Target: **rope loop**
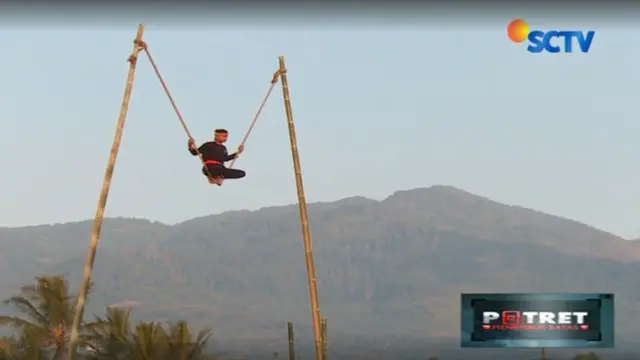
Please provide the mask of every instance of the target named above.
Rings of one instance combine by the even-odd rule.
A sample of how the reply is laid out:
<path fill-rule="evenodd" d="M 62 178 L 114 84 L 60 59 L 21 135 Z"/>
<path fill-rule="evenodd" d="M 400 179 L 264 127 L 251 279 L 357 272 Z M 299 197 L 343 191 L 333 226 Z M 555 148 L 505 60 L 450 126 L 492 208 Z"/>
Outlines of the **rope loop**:
<path fill-rule="evenodd" d="M 271 84 L 275 84 L 277 83 L 279 78 L 283 75 L 286 74 L 286 69 L 282 69 L 275 72 L 272 79 Z"/>
<path fill-rule="evenodd" d="M 134 40 L 135 49 L 132 54 L 127 60 L 129 63 L 134 65 L 137 63 L 137 59 L 140 52 L 145 51 L 147 50 L 147 46 L 145 42 L 141 40 Z"/>
<path fill-rule="evenodd" d="M 134 40 L 134 44 L 135 44 L 137 48 L 137 52 L 139 52 L 143 50 L 147 51 L 147 44 L 142 40 Z"/>

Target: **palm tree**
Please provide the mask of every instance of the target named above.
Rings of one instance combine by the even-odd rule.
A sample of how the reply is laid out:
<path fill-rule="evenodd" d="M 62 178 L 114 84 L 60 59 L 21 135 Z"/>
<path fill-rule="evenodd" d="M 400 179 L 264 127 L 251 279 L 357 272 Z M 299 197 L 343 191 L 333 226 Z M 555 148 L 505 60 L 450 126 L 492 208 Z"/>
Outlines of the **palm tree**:
<path fill-rule="evenodd" d="M 208 328 L 194 335 L 185 321 L 163 327 L 162 323 L 152 322 L 143 322 L 133 325 L 130 319 L 130 309 L 109 307 L 104 318 L 97 317 L 94 322 L 82 324 L 79 338 L 80 352 L 86 360 L 204 360 L 210 357 L 203 354 L 212 332 Z M 0 326 L 6 326 L 16 330 L 13 337 L 0 339 L 0 360 L 61 360 L 67 358 L 69 335 L 75 313 L 74 304 L 74 297 L 69 294 L 67 282 L 61 276 L 38 276 L 34 285 L 22 287 L 20 294 L 7 299 L 5 303 L 11 305 L 23 314 L 19 316 L 0 316 Z"/>
<path fill-rule="evenodd" d="M 136 360 L 140 360 L 161 359 L 164 354 L 166 354 L 167 346 L 162 327 L 159 323 L 151 322 L 139 322 L 136 326 L 131 339 L 131 355 L 127 359 Z"/>
<path fill-rule="evenodd" d="M 108 308 L 106 318 L 97 318 L 95 322 L 85 326 L 86 338 L 86 346 L 89 350 L 88 358 L 95 360 L 119 359 L 136 360 L 202 360 L 206 357 L 204 353 L 211 332 L 208 328 L 201 331 L 194 338 L 186 322 L 181 322 L 171 325 L 166 329 L 158 322 L 140 322 L 133 328 L 130 319 L 130 309 L 114 308 Z"/>
<path fill-rule="evenodd" d="M 205 356 L 204 352 L 208 341 L 212 334 L 211 330 L 206 328 L 197 333 L 194 339 L 188 327 L 187 322 L 182 321 L 177 323 L 170 325 L 164 336 L 166 337 L 167 347 L 167 353 L 168 359 L 185 360 L 196 360 L 201 359 Z"/>
<path fill-rule="evenodd" d="M 131 345 L 130 340 L 132 336 L 131 332 L 130 309 L 108 307 L 106 317 L 103 318 L 97 317 L 94 322 L 85 326 L 86 336 L 86 340 L 85 347 L 88 353 L 88 357 L 92 359 L 116 359 L 125 358 L 131 354 Z"/>
<path fill-rule="evenodd" d="M 13 341 L 14 352 L 29 355 L 29 359 L 40 359 L 46 353 L 53 360 L 64 358 L 65 352 L 65 346 L 68 340 L 68 335 L 73 319 L 75 298 L 69 294 L 68 284 L 62 276 L 42 276 L 36 278 L 36 284 L 22 287 L 20 294 L 5 300 L 5 304 L 12 306 L 21 312 L 23 316 L 0 316 L 0 326 L 9 327 L 19 331 Z"/>

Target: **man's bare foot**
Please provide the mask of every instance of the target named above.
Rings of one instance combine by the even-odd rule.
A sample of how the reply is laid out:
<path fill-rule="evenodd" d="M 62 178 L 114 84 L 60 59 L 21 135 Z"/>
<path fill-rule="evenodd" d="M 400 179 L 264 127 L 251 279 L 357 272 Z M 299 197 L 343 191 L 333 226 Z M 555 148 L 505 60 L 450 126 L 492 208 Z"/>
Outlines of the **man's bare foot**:
<path fill-rule="evenodd" d="M 222 178 L 220 177 L 215 177 L 211 178 L 212 177 L 208 178 L 210 184 L 214 184 L 220 186 L 222 185 Z"/>

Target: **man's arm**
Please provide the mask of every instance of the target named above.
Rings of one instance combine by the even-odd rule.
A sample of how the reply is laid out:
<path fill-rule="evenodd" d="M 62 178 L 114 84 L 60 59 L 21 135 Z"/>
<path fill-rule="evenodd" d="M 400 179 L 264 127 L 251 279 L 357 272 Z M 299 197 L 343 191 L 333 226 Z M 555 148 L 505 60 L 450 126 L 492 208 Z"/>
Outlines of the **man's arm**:
<path fill-rule="evenodd" d="M 242 145 L 240 145 L 235 153 L 228 155 L 225 161 L 225 162 L 233 160 L 237 158 L 244 150 L 244 146 Z"/>
<path fill-rule="evenodd" d="M 234 159 L 239 155 L 236 153 L 232 153 L 234 154 L 227 155 L 224 161 L 227 162 L 232 160 Z"/>
<path fill-rule="evenodd" d="M 188 149 L 190 153 L 194 156 L 197 156 L 199 153 L 198 149 L 196 146 L 194 141 L 193 140 L 189 140 L 188 145 Z"/>

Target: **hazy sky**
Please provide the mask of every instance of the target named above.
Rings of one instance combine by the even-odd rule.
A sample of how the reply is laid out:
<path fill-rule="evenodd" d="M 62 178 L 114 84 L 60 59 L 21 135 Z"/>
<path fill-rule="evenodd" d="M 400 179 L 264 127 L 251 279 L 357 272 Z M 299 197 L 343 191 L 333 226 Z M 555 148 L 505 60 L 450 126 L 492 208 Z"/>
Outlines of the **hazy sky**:
<path fill-rule="evenodd" d="M 145 38 L 197 141 L 209 140 L 215 127 L 225 127 L 231 131 L 230 151 L 238 144 L 268 87 L 280 54 L 286 56 L 308 201 L 329 201 L 356 195 L 382 199 L 395 191 L 446 183 L 501 202 L 520 205 L 581 221 L 625 237 L 640 237 L 640 158 L 638 94 L 640 52 L 634 41 L 640 37 L 640 30 L 608 27 L 603 22 L 525 18 L 534 27 L 548 29 L 597 29 L 590 54 L 531 54 L 505 37 L 509 17 L 494 17 L 478 27 L 413 23 L 384 25 L 382 21 L 332 23 L 318 19 L 303 26 L 266 26 L 244 24 L 188 27 L 149 22 Z M 93 217 L 120 106 L 136 23 L 123 21 L 112 26 L 40 27 L 32 31 L 23 26 L 0 28 L 0 153 L 0 226 L 12 226 L 81 220 Z M 200 173 L 200 164 L 186 152 L 186 137 L 145 57 L 139 63 L 132 102 L 106 215 L 140 217 L 171 223 L 233 209 L 249 209 L 296 202 L 296 194 L 280 87 L 275 92 L 236 166 L 247 170 L 247 179 L 227 182 L 222 188 L 210 186 Z"/>

